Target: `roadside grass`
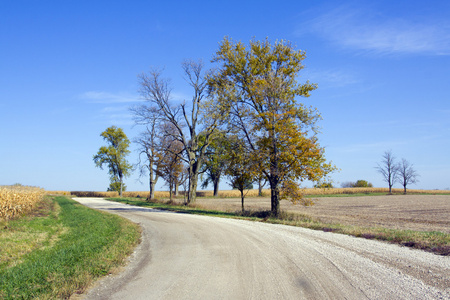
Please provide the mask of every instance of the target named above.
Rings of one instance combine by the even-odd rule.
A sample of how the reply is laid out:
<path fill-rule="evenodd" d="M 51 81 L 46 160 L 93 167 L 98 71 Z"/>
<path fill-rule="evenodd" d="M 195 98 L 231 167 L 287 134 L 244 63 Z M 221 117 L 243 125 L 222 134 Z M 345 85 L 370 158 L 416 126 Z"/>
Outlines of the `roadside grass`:
<path fill-rule="evenodd" d="M 122 265 L 139 241 L 140 231 L 137 225 L 115 215 L 104 213 L 90 209 L 66 197 L 51 197 L 47 196 L 37 209 L 18 219 L 0 223 L 0 248 L 1 252 L 0 271 L 0 299 L 66 299 L 76 293 L 81 293 L 99 277 L 109 274 Z"/>
<path fill-rule="evenodd" d="M 282 211 L 277 218 L 272 216 L 270 211 L 250 211 L 224 212 L 219 209 L 211 210 L 203 208 L 199 205 L 193 204 L 186 206 L 171 202 L 167 202 L 155 200 L 147 202 L 139 198 L 108 198 L 108 200 L 139 206 L 151 207 L 157 209 L 166 210 L 183 213 L 197 214 L 215 216 L 219 217 L 234 218 L 278 224 L 303 227 L 311 229 L 344 234 L 369 239 L 384 241 L 430 252 L 440 255 L 446 256 L 450 256 L 450 234 L 437 231 L 420 231 L 391 229 L 380 227 L 367 227 L 355 225 L 344 225 L 336 223 L 326 223 L 305 214 Z"/>

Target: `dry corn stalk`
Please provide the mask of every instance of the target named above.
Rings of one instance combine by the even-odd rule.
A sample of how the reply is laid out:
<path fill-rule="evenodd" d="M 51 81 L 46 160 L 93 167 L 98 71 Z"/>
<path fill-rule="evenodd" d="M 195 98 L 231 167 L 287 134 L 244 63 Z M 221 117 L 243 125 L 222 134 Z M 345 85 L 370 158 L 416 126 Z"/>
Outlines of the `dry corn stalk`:
<path fill-rule="evenodd" d="M 0 220 L 8 220 L 12 219 L 32 210 L 36 205 L 36 204 L 42 200 L 46 192 L 42 189 L 34 187 L 18 186 L 7 186 L 5 187 L 0 187 Z"/>

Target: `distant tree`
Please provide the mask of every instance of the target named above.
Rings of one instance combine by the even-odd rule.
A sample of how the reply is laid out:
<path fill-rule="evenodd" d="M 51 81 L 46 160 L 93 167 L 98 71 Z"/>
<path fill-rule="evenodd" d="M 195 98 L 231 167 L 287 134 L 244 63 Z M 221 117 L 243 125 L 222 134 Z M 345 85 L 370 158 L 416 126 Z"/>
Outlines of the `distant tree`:
<path fill-rule="evenodd" d="M 226 141 L 226 137 L 224 133 L 217 131 L 209 146 L 207 147 L 205 155 L 205 159 L 204 163 L 202 167 L 202 179 L 203 179 L 201 187 L 204 189 L 210 184 L 213 184 L 214 194 L 213 192 L 214 197 L 218 197 L 219 186 L 220 180 L 224 172 L 225 164 L 226 149 L 225 147 Z"/>
<path fill-rule="evenodd" d="M 149 200 L 154 199 L 155 187 L 159 178 L 157 169 L 159 160 L 161 155 L 158 150 L 159 142 L 158 144 L 159 135 L 158 126 L 161 121 L 161 119 L 157 111 L 153 108 L 149 108 L 144 105 L 130 108 L 133 115 L 133 117 L 136 124 L 145 126 L 145 131 L 141 132 L 139 136 L 132 141 L 138 145 L 139 157 L 137 165 L 140 171 L 140 177 L 148 174 L 149 178 Z"/>
<path fill-rule="evenodd" d="M 341 187 L 344 188 L 353 188 L 355 186 L 355 182 L 352 182 L 349 181 L 341 183 Z"/>
<path fill-rule="evenodd" d="M 411 184 L 415 184 L 418 182 L 418 178 L 419 176 L 415 169 L 414 169 L 412 164 L 407 161 L 406 159 L 402 159 L 402 162 L 398 164 L 397 169 L 398 167 L 398 174 L 399 172 L 398 180 L 402 185 L 404 188 L 404 194 L 408 193 L 407 192 L 407 185 Z"/>
<path fill-rule="evenodd" d="M 315 184 L 314 187 L 317 188 L 333 188 L 333 186 L 332 182 L 319 182 Z"/>
<path fill-rule="evenodd" d="M 230 181 L 230 185 L 240 191 L 241 197 L 241 207 L 243 213 L 244 209 L 245 190 L 249 190 L 253 188 L 252 184 L 255 180 L 255 163 L 252 159 L 250 153 L 246 147 L 244 141 L 236 136 L 231 136 L 225 144 L 227 150 L 225 172 Z"/>
<path fill-rule="evenodd" d="M 169 194 L 170 200 L 172 200 L 173 192 L 178 192 L 178 186 L 180 183 L 184 167 L 182 158 L 182 154 L 184 150 L 183 145 L 180 141 L 174 138 L 174 134 L 176 130 L 172 123 L 166 122 L 161 125 L 162 129 L 161 129 L 165 134 L 161 137 L 159 141 L 160 157 L 158 161 L 157 173 L 165 180 L 169 188 Z"/>
<path fill-rule="evenodd" d="M 126 186 L 124 183 L 121 187 L 121 184 L 119 181 L 113 181 L 115 182 L 111 182 L 107 190 L 108 191 L 115 191 L 120 193 L 121 188 L 122 188 L 122 191 L 126 191 Z"/>
<path fill-rule="evenodd" d="M 354 183 L 354 187 L 373 187 L 372 183 L 369 182 L 365 180 L 358 180 Z"/>
<path fill-rule="evenodd" d="M 356 182 L 352 182 L 348 181 L 349 182 L 343 182 L 341 185 L 342 188 L 347 188 L 364 187 L 373 187 L 373 184 L 365 180 L 357 180 Z"/>
<path fill-rule="evenodd" d="M 261 197 L 263 196 L 262 189 L 263 191 L 263 188 L 267 182 L 267 180 L 265 176 L 261 173 L 262 174 L 257 175 L 258 189 L 258 196 Z"/>
<path fill-rule="evenodd" d="M 379 173 L 382 174 L 383 178 L 386 183 L 388 183 L 389 191 L 390 195 L 392 192 L 392 188 L 393 184 L 397 181 L 399 173 L 398 166 L 395 161 L 395 157 L 393 155 L 391 150 L 389 150 L 384 153 L 382 157 L 383 159 L 380 165 L 378 163 L 376 168 Z"/>
<path fill-rule="evenodd" d="M 111 183 L 119 182 L 120 186 L 119 195 L 122 196 L 123 186 L 123 179 L 131 174 L 132 167 L 125 158 L 130 153 L 129 146 L 130 142 L 122 129 L 112 125 L 99 135 L 108 143 L 108 146 L 102 146 L 93 158 L 96 166 L 102 169 L 105 164 L 108 166 Z"/>

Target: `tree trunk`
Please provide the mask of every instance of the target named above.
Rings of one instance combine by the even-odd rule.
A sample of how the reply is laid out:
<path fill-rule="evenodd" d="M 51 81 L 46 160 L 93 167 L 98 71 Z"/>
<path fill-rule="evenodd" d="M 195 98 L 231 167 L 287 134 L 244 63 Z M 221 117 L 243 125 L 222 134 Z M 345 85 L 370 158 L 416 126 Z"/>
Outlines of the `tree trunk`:
<path fill-rule="evenodd" d="M 244 207 L 244 193 L 243 191 L 245 190 L 241 189 L 240 191 L 241 195 L 241 203 L 242 213 L 243 213 L 245 212 Z"/>
<path fill-rule="evenodd" d="M 218 178 L 214 178 L 213 185 L 214 183 L 214 197 L 217 197 L 218 195 L 219 187 L 219 183 L 220 179 Z"/>
<path fill-rule="evenodd" d="M 156 181 L 151 179 L 150 177 L 149 184 L 149 200 L 154 199 L 155 187 Z"/>
<path fill-rule="evenodd" d="M 120 188 L 119 197 L 122 197 L 123 185 L 123 176 L 120 176 Z"/>
<path fill-rule="evenodd" d="M 271 212 L 274 217 L 278 217 L 279 213 L 279 201 L 280 197 L 279 186 L 279 178 L 273 175 L 268 177 L 269 185 L 270 183 L 271 193 Z"/>
<path fill-rule="evenodd" d="M 271 188 L 271 210 L 272 214 L 274 217 L 278 217 L 279 213 L 279 189 L 277 185 L 275 188 Z"/>
<path fill-rule="evenodd" d="M 404 186 L 404 193 L 406 196 L 407 192 L 406 183 Z"/>
<path fill-rule="evenodd" d="M 174 193 L 176 197 L 179 196 L 179 184 L 177 181 L 174 185 Z"/>
<path fill-rule="evenodd" d="M 189 186 L 187 204 L 195 202 L 196 198 L 196 192 L 198 180 L 198 174 L 197 172 L 193 172 L 190 167 L 189 174 Z"/>
<path fill-rule="evenodd" d="M 259 184 L 258 191 L 258 196 L 261 197 L 262 197 L 262 188 L 263 188 L 262 184 L 262 180 L 261 177 L 258 181 L 258 186 Z"/>

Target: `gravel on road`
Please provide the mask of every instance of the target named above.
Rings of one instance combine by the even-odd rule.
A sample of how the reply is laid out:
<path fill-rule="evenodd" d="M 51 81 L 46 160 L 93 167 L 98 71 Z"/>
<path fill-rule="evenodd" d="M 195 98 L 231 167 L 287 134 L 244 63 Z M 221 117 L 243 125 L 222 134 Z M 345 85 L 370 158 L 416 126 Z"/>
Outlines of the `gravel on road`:
<path fill-rule="evenodd" d="M 140 224 L 143 230 L 142 242 L 136 249 L 123 271 L 118 274 L 102 279 L 82 297 L 86 299 L 450 299 L 450 258 L 396 245 L 338 234 L 282 225 L 168 212 L 116 203 L 97 198 L 73 198 L 78 202 L 93 208 L 115 213 Z"/>

